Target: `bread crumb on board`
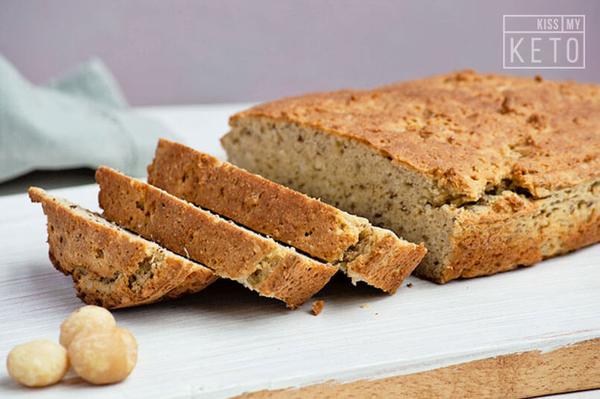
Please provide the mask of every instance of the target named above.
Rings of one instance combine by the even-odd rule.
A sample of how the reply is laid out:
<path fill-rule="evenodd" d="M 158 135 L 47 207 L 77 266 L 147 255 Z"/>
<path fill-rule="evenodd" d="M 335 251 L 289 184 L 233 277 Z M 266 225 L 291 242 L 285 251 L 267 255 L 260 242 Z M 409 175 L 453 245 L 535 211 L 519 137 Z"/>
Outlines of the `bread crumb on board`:
<path fill-rule="evenodd" d="M 324 303 L 325 304 L 323 300 L 317 300 L 313 302 L 312 306 L 311 311 L 314 316 L 318 316 L 322 311 L 324 307 Z"/>
<path fill-rule="evenodd" d="M 408 288 L 412 288 L 413 287 L 413 283 L 409 283 L 406 285 Z"/>

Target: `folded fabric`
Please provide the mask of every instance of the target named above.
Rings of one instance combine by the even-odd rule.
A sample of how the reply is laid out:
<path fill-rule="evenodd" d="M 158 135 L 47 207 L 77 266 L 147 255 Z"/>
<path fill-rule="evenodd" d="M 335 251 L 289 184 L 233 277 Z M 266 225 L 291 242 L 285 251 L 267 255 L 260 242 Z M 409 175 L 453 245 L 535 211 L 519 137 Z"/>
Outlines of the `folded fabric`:
<path fill-rule="evenodd" d="M 112 107 L 126 109 L 128 105 L 120 88 L 114 77 L 101 60 L 94 58 L 89 61 L 82 64 L 69 71 L 64 75 L 54 79 L 47 83 L 45 86 L 53 89 Z"/>
<path fill-rule="evenodd" d="M 59 79 L 52 81 L 46 86 L 36 86 L 28 81 L 0 54 L 0 183 L 34 170 L 55 170 L 84 167 L 94 168 L 102 164 L 108 165 L 134 176 L 144 176 L 146 166 L 151 160 L 158 137 L 175 137 L 166 128 L 156 121 L 139 115 L 129 109 L 117 83 L 104 65 L 98 60 L 92 60 Z"/>

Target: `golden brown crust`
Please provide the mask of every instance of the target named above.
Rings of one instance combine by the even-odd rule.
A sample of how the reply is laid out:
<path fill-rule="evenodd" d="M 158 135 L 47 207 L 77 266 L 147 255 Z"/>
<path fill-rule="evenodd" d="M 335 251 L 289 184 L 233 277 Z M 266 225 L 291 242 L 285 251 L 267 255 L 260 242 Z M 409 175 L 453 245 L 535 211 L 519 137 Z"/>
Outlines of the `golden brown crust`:
<path fill-rule="evenodd" d="M 228 163 L 224 163 L 209 155 L 170 141 L 160 139 L 153 162 L 148 169 L 150 183 L 177 196 L 293 246 L 314 257 L 344 264 L 345 271 L 356 281 L 360 280 L 390 293 L 394 292 L 419 263 L 426 251 L 423 245 L 419 246 L 403 241 L 391 232 L 373 228 L 366 219 L 351 215 L 329 205 Z M 360 248 L 364 253 L 357 254 L 355 247 Z M 359 242 L 360 236 L 368 243 Z M 352 255 L 352 261 L 347 260 Z"/>
<path fill-rule="evenodd" d="M 366 219 L 354 217 L 320 201 L 246 171 L 180 144 L 161 139 L 158 144 L 153 162 L 148 168 L 148 182 L 176 196 L 229 218 L 256 231 L 273 237 L 278 240 L 293 246 L 319 259 L 331 262 L 339 260 L 346 249 L 357 242 L 362 227 L 368 223 Z"/>
<path fill-rule="evenodd" d="M 291 308 L 301 304 L 326 284 L 337 269 L 299 254 L 292 249 L 285 247 L 201 209 L 146 183 L 128 177 L 106 167 L 100 167 L 96 173 L 96 180 L 100 186 L 99 203 L 108 219 L 162 245 L 179 254 L 201 262 L 214 271 L 217 275 L 241 282 L 265 296 L 274 297 L 284 301 Z"/>
<path fill-rule="evenodd" d="M 526 191 L 536 198 L 546 197 L 551 191 L 575 186 L 600 177 L 600 85 L 545 81 L 536 79 L 478 74 L 470 70 L 373 89 L 312 94 L 263 104 L 233 116 L 229 122 L 234 126 L 241 118 L 264 117 L 306 126 L 365 143 L 394 162 L 417 171 L 431 178 L 439 189 L 432 201 L 461 203 L 479 200 L 487 191 L 508 183 L 515 190 Z"/>
<path fill-rule="evenodd" d="M 112 308 L 130 307 L 153 302 L 166 298 L 173 298 L 188 293 L 198 292 L 213 282 L 217 278 L 209 269 L 174 254 L 140 237 L 135 236 L 104 220 L 98 216 L 73 204 L 49 195 L 40 189 L 32 187 L 28 190 L 32 201 L 41 203 L 48 220 L 48 239 L 50 260 L 59 271 L 72 276 L 78 295 L 84 302 Z"/>

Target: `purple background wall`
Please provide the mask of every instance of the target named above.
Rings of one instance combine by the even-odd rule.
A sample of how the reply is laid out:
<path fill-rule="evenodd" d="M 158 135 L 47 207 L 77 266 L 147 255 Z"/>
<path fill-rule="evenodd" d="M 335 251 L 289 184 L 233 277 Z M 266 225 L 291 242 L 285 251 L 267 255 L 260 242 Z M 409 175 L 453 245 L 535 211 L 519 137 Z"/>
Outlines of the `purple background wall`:
<path fill-rule="evenodd" d="M 571 71 L 543 71 L 545 77 L 600 82 L 600 2 L 592 0 L 556 1 L 512 1 L 492 2 L 471 0 L 449 1 L 370 1 L 358 0 L 332 1 L 226 0 L 222 1 L 160 0 L 101 1 L 89 0 L 37 1 L 33 0 L 0 0 L 0 51 L 34 82 L 42 82 L 92 56 L 103 58 L 120 82 L 132 104 L 175 104 L 264 100 L 303 92 L 348 87 L 365 87 L 468 67 L 484 71 L 502 71 L 502 14 L 586 14 L 587 32 L 587 69 Z"/>

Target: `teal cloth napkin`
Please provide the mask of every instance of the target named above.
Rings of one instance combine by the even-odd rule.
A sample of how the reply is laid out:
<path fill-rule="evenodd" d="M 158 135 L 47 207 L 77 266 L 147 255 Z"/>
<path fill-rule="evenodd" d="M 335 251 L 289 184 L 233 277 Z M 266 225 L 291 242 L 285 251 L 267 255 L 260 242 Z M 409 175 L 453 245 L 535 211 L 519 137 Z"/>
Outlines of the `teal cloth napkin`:
<path fill-rule="evenodd" d="M 95 168 L 101 164 L 110 166 L 133 176 L 144 176 L 146 165 L 150 162 L 159 137 L 177 138 L 157 121 L 141 116 L 130 110 L 115 79 L 100 60 L 92 60 L 44 86 L 36 86 L 28 81 L 0 54 L 0 182 L 6 181 L 34 170 L 55 170 L 84 167 Z"/>

